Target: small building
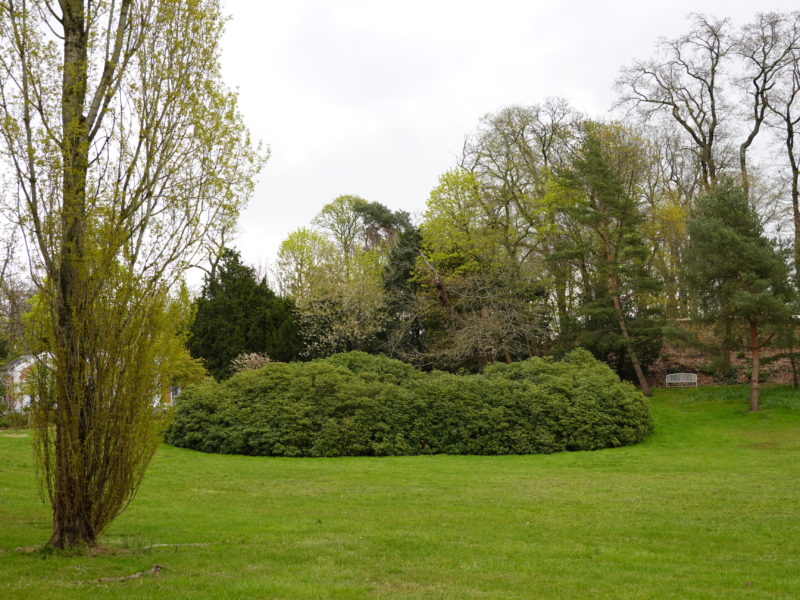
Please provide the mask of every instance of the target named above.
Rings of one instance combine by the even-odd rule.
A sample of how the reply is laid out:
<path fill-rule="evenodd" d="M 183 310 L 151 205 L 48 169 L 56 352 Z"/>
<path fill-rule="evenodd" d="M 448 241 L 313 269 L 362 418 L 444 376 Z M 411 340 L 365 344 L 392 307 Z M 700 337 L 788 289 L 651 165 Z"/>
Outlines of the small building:
<path fill-rule="evenodd" d="M 37 356 L 26 355 L 17 358 L 5 364 L 0 367 L 0 381 L 4 385 L 0 389 L 4 390 L 2 406 L 7 410 L 22 412 L 31 405 L 31 398 L 24 385 L 36 362 Z M 170 385 L 164 387 L 161 393 L 153 399 L 153 405 L 164 404 L 172 405 L 181 391 L 181 387 L 176 385 Z"/>
<path fill-rule="evenodd" d="M 8 410 L 19 411 L 23 411 L 30 405 L 31 399 L 29 394 L 25 392 L 24 385 L 37 359 L 33 356 L 25 355 L 12 360 L 4 365 L 0 366 L 0 381 L 2 381 L 4 392 L 4 407 Z"/>

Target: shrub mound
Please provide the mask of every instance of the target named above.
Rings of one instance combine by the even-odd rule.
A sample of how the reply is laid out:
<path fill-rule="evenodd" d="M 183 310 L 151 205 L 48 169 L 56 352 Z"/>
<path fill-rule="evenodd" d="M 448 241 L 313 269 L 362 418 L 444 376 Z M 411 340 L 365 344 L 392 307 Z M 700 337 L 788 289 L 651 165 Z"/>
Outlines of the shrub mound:
<path fill-rule="evenodd" d="M 168 443 L 205 452 L 273 456 L 326 456 L 448 454 L 508 454 L 549 453 L 567 450 L 589 450 L 635 444 L 645 439 L 652 429 L 649 407 L 644 397 L 631 385 L 620 381 L 613 371 L 584 350 L 575 350 L 562 361 L 535 358 L 509 365 L 493 365 L 480 375 L 425 374 L 402 362 L 359 352 L 346 353 L 307 363 L 271 363 L 261 369 L 242 372 L 221 383 L 208 382 L 185 391 L 179 398 L 167 439 Z"/>

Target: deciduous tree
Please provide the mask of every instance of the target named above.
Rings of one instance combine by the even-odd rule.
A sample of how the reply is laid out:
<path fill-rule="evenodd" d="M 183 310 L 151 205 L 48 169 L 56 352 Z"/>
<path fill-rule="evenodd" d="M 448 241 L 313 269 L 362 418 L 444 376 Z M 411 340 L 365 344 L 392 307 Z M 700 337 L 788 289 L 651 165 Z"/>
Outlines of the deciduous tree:
<path fill-rule="evenodd" d="M 158 441 L 159 421 L 151 405 L 171 364 L 163 355 L 164 336 L 175 334 L 169 316 L 170 290 L 207 242 L 237 212 L 252 190 L 252 178 L 263 160 L 251 144 L 236 107 L 236 97 L 220 83 L 219 44 L 223 20 L 217 0 L 58 0 L 1 0 L 0 5 L 0 153 L 13 174 L 11 204 L 27 240 L 42 309 L 38 333 L 49 353 L 39 381 L 34 413 L 38 463 L 53 510 L 52 545 L 60 548 L 95 544 L 99 534 L 133 498 Z"/>

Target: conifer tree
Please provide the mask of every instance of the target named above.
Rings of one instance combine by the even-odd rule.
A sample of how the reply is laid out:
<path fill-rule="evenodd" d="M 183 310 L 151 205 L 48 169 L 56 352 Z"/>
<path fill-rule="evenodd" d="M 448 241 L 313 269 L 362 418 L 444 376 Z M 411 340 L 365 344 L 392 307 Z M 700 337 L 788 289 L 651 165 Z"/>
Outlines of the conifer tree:
<path fill-rule="evenodd" d="M 580 232 L 580 237 L 572 249 L 573 256 L 585 265 L 584 296 L 581 309 L 582 329 L 577 337 L 581 343 L 607 359 L 613 354 L 621 371 L 625 361 L 629 362 L 644 394 L 651 395 L 642 358 L 647 354 L 657 354 L 660 347 L 661 328 L 648 299 L 652 299 L 659 289 L 659 281 L 652 276 L 647 264 L 649 251 L 640 233 L 643 215 L 637 200 L 637 189 L 643 170 L 641 149 L 631 131 L 620 125 L 589 122 L 583 124 L 582 139 L 569 167 L 560 177 L 565 214 Z"/>
<path fill-rule="evenodd" d="M 776 335 L 792 321 L 793 288 L 790 284 L 787 263 L 764 233 L 762 225 L 741 188 L 729 179 L 723 179 L 706 195 L 698 199 L 688 224 L 689 242 L 686 260 L 688 283 L 698 296 L 702 318 L 717 324 L 718 333 L 724 332 L 726 324 L 731 324 L 741 337 L 747 340 L 745 345 L 751 354 L 750 411 L 759 410 L 759 379 L 762 348 L 770 343 Z"/>
<path fill-rule="evenodd" d="M 293 315 L 293 306 L 290 300 L 278 297 L 269 287 L 265 279 L 259 280 L 253 268 L 242 263 L 239 253 L 231 249 L 224 249 L 215 274 L 206 278 L 201 296 L 197 298 L 197 313 L 192 327 L 188 347 L 194 357 L 204 359 L 205 366 L 216 379 L 224 379 L 232 374 L 231 361 L 242 353 L 262 353 L 274 360 L 287 361 L 297 358 L 300 350 L 300 343 Z"/>

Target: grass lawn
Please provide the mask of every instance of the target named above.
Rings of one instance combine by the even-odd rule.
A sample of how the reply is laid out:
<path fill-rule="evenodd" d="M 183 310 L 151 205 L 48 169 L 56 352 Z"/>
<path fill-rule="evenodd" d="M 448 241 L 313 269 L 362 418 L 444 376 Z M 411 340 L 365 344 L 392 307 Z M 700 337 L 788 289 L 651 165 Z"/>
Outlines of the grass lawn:
<path fill-rule="evenodd" d="M 0 432 L 0 599 L 125 598 L 171 600 L 183 598 L 392 599 L 641 598 L 711 599 L 800 598 L 800 392 L 776 387 L 764 389 L 762 413 L 748 414 L 745 387 L 658 391 L 653 403 L 657 431 L 646 443 L 631 448 L 551 455 L 488 457 L 464 456 L 316 459 L 281 459 L 210 455 L 163 446 L 153 461 L 137 499 L 102 538 L 108 550 L 99 556 L 70 557 L 26 551 L 49 537 L 49 509 L 38 500 L 32 467 L 30 439 L 19 432 Z M 96 579 L 145 572 L 156 564 L 164 566 L 160 574 L 97 584 Z"/>

